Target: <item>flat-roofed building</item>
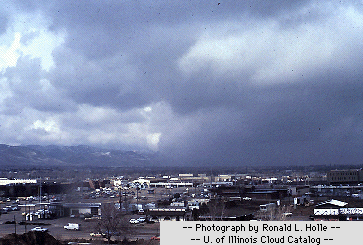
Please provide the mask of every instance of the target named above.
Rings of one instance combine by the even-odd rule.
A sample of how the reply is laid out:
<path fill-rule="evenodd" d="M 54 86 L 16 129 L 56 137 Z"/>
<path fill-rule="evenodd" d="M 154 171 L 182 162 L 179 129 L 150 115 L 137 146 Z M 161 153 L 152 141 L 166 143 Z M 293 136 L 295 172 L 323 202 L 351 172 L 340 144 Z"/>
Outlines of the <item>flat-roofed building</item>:
<path fill-rule="evenodd" d="M 149 209 L 146 213 L 149 220 L 158 221 L 156 222 L 165 221 L 184 221 L 191 220 L 191 213 L 189 212 L 184 208 L 157 208 L 153 209 Z"/>
<path fill-rule="evenodd" d="M 37 182 L 37 180 L 35 179 L 14 179 L 0 178 L 0 185 L 4 185 L 19 184 L 36 184 Z"/>
<path fill-rule="evenodd" d="M 67 203 L 63 204 L 64 211 L 64 215 L 66 216 L 73 215 L 75 216 L 88 214 L 96 216 L 100 216 L 101 214 L 101 203 Z"/>
<path fill-rule="evenodd" d="M 362 169 L 348 169 L 346 170 L 332 170 L 327 173 L 327 181 L 331 184 L 348 184 L 352 183 L 353 184 L 363 182 L 363 174 Z"/>

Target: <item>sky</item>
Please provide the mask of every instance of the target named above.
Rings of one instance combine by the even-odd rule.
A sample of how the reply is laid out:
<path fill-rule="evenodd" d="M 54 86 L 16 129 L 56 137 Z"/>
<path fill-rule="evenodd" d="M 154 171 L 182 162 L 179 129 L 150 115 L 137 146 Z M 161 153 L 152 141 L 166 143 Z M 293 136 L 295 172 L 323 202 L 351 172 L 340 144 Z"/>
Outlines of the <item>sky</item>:
<path fill-rule="evenodd" d="M 203 1 L 93 0 L 85 1 L 63 0 L 0 0 L 0 143 L 13 145 L 26 144 L 87 145 L 109 148 L 158 152 L 172 158 L 172 164 L 206 164 L 236 166 L 269 165 L 361 164 L 363 157 L 363 27 L 363 1 L 255 0 L 237 1 L 233 0 Z"/>

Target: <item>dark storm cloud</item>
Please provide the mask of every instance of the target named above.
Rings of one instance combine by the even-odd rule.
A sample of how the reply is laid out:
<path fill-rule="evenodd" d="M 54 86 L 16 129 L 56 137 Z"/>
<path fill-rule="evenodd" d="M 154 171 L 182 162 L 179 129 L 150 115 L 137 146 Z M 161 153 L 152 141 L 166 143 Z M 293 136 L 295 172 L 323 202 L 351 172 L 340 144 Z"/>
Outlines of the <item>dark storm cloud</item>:
<path fill-rule="evenodd" d="M 141 107 L 151 102 L 160 100 L 167 100 L 174 104 L 176 110 L 181 112 L 195 109 L 197 104 L 210 106 L 214 104 L 223 103 L 230 99 L 230 94 L 236 94 L 237 90 L 225 88 L 235 86 L 230 84 L 226 85 L 216 85 L 216 89 L 211 88 L 205 93 L 200 93 L 206 89 L 200 83 L 210 83 L 203 78 L 203 74 L 192 81 L 184 81 L 175 66 L 177 60 L 195 41 L 201 30 L 227 27 L 219 23 L 230 19 L 240 21 L 245 14 L 261 18 L 266 18 L 306 5 L 305 1 L 288 2 L 280 1 L 272 3 L 249 1 L 237 3 L 231 1 L 217 2 L 202 2 L 188 1 L 181 3 L 172 2 L 167 4 L 158 1 L 151 3 L 143 1 L 133 2 L 112 1 L 102 2 L 94 2 L 54 1 L 44 5 L 44 12 L 53 18 L 53 26 L 55 30 L 66 28 L 68 33 L 65 45 L 70 49 L 65 53 L 54 53 L 57 61 L 54 83 L 63 88 L 67 88 L 73 99 L 83 103 L 90 103 L 94 105 L 110 105 L 123 108 Z M 108 62 L 107 57 L 118 56 L 126 56 L 125 63 L 113 64 L 114 71 L 101 64 L 100 70 L 86 72 L 80 71 L 76 74 L 66 69 L 70 59 L 74 63 L 71 69 L 87 70 L 88 59 L 101 63 Z M 127 64 L 138 75 L 132 79 L 128 78 Z M 79 62 L 78 55 L 86 61 Z M 29 5 L 34 7 L 39 5 L 35 3 Z M 66 84 L 73 84 L 69 88 Z M 118 73 L 117 68 L 123 71 Z M 77 59 L 70 57 L 75 55 Z"/>
<path fill-rule="evenodd" d="M 231 1 L 186 1 L 180 2 L 150 1 L 89 1 L 85 2 L 63 1 L 19 1 L 24 9 L 35 11 L 39 8 L 43 9 L 43 12 L 52 18 L 53 22 L 52 28 L 56 29 L 65 27 L 70 34 L 67 40 L 67 45 L 75 50 L 82 51 L 89 57 L 97 59 L 106 55 L 110 55 L 114 54 L 115 50 L 121 50 L 127 47 L 133 49 L 133 46 L 141 40 L 145 43 L 152 42 L 159 37 L 153 36 L 148 36 L 149 28 L 156 26 L 160 26 L 165 28 L 172 27 L 176 29 L 184 25 L 193 25 L 200 23 L 200 28 L 214 28 L 214 24 L 222 20 L 234 19 L 238 20 L 247 15 L 256 18 L 269 18 L 283 14 L 287 11 L 293 11 L 304 6 L 311 1 L 243 1 L 239 2 Z M 187 33 L 181 32 L 180 34 L 184 35 Z M 183 39 L 183 35 L 178 38 Z"/>
<path fill-rule="evenodd" d="M 268 105 L 254 99 L 250 99 L 250 104 L 239 109 L 224 108 L 220 110 L 204 112 L 202 116 L 197 116 L 200 120 L 198 124 L 200 128 L 196 130 L 190 130 L 191 134 L 186 133 L 181 141 L 177 141 L 177 145 L 166 145 L 166 151 L 172 152 L 175 157 L 180 157 L 191 163 L 218 164 L 232 165 L 237 164 L 243 165 L 258 164 L 288 164 L 292 165 L 309 164 L 359 164 L 363 154 L 359 149 L 362 142 L 363 131 L 362 104 L 362 86 L 345 87 L 330 89 L 328 84 L 319 88 L 293 87 L 282 89 L 288 96 L 275 91 L 260 91 L 259 93 L 267 93 L 271 98 Z M 342 95 L 347 93 L 348 97 Z M 183 154 L 178 156 L 178 152 Z"/>
<path fill-rule="evenodd" d="M 42 13 L 49 22 L 48 31 L 57 34 L 65 32 L 65 41 L 52 52 L 54 66 L 47 71 L 41 69 L 39 60 L 22 57 L 16 66 L 7 69 L 4 75 L 8 80 L 12 95 L 3 100 L 9 111 L 29 107 L 49 113 L 75 113 L 58 120 L 70 135 L 77 135 L 77 139 L 69 142 L 96 142 L 99 137 L 106 145 L 124 145 L 117 131 L 132 138 L 135 134 L 140 142 L 132 141 L 134 145 L 146 146 L 146 142 L 162 152 L 174 156 L 179 161 L 210 164 L 297 164 L 358 163 L 363 154 L 359 150 L 363 127 L 362 112 L 362 51 L 363 23 L 362 6 L 354 2 L 277 1 L 198 1 L 72 1 L 17 1 L 22 12 Z M 21 43 L 27 46 L 42 33 L 35 31 L 22 36 Z M 41 125 L 49 130 L 52 120 L 43 119 L 33 126 L 34 132 L 42 130 Z M 95 134 L 90 136 L 84 123 Z M 59 130 L 54 125 L 53 132 Z"/>

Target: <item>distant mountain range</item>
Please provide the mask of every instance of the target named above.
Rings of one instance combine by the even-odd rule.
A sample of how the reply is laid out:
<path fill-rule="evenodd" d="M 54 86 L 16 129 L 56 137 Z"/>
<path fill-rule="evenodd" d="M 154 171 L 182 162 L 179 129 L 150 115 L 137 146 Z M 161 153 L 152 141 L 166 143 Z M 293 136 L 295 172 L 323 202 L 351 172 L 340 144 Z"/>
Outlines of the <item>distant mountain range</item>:
<path fill-rule="evenodd" d="M 157 164 L 160 160 L 158 154 L 154 153 L 140 153 L 132 151 L 112 150 L 103 149 L 83 145 L 75 146 L 58 146 L 54 145 L 44 146 L 37 145 L 15 146 L 0 144 L 0 167 L 23 167 L 68 166 L 80 166 L 121 167 L 144 166 Z"/>

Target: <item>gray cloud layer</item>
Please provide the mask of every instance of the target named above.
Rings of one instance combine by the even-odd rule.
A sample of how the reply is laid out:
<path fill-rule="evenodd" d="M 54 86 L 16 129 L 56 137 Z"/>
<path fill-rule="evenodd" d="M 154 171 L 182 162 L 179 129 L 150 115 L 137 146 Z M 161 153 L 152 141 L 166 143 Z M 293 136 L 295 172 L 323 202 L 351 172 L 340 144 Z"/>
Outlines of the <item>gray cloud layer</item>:
<path fill-rule="evenodd" d="M 360 164 L 363 155 L 361 150 L 363 129 L 362 110 L 363 85 L 360 80 L 362 76 L 363 6 L 355 1 L 327 1 L 320 3 L 313 1 L 170 1 L 95 1 L 79 2 L 67 1 L 2 1 L 6 8 L 0 13 L 1 39 L 3 44 L 0 48 L 4 58 L 1 64 L 0 95 L 1 140 L 5 143 L 76 144 L 91 144 L 118 148 L 127 146 L 132 148 L 158 150 L 184 163 L 240 164 Z"/>

